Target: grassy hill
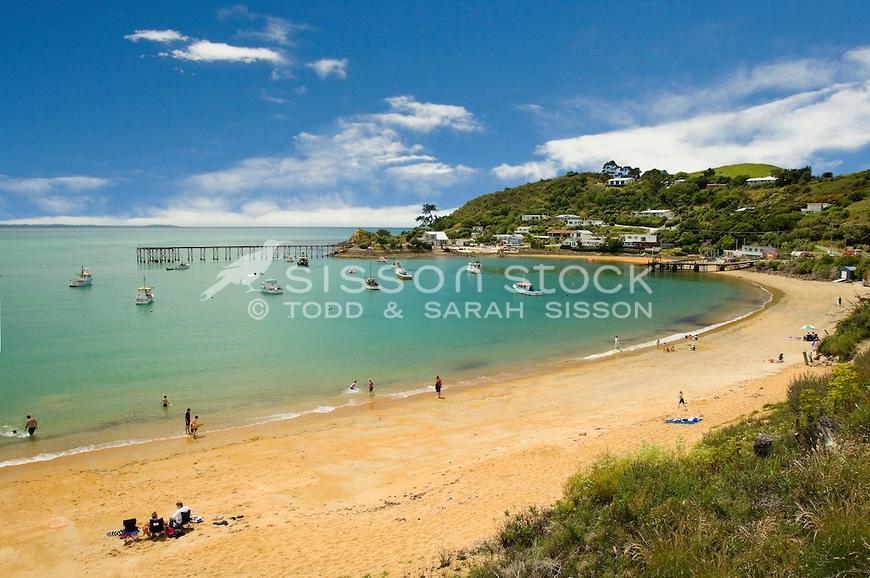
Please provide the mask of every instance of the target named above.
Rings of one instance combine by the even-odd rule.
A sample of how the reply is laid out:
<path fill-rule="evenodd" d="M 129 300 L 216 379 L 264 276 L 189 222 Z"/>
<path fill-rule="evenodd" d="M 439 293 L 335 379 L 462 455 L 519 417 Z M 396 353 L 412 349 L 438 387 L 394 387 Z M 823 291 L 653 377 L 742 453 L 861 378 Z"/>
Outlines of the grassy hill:
<path fill-rule="evenodd" d="M 870 197 L 870 171 L 837 176 L 831 179 L 817 179 L 806 173 L 797 175 L 786 171 L 778 186 L 753 187 L 745 185 L 745 177 L 689 175 L 684 183 L 668 184 L 674 178 L 657 171 L 649 171 L 633 184 L 619 188 L 605 186 L 606 177 L 597 173 L 573 173 L 483 195 L 468 202 L 450 215 L 439 219 L 433 224 L 434 228 L 447 231 L 451 238 L 468 238 L 474 226 L 484 226 L 484 236 L 513 232 L 517 226 L 531 224 L 520 219 L 523 214 L 571 214 L 629 225 L 660 226 L 667 224 L 668 229 L 660 231 L 660 240 L 683 252 L 696 252 L 703 246 L 732 249 L 736 242 L 759 243 L 781 247 L 787 250 L 810 249 L 818 242 L 826 239 L 851 244 L 870 244 L 870 219 L 866 219 Z M 633 216 L 633 212 L 647 209 L 672 209 L 676 219 L 666 222 L 662 219 Z M 806 215 L 799 210 L 810 202 L 824 202 L 833 205 L 822 213 Z M 560 223 L 553 221 L 533 224 L 533 233 L 541 233 Z M 729 170 L 735 167 L 770 167 L 770 165 L 732 165 Z M 725 185 L 714 189 L 707 188 L 708 184 Z M 607 229 L 593 232 L 608 234 Z"/>
<path fill-rule="evenodd" d="M 764 177 L 770 176 L 772 170 L 780 168 L 774 165 L 758 163 L 742 163 L 722 166 L 714 168 L 715 174 L 721 176 L 732 178 L 740 176 L 746 176 L 751 178 Z M 689 175 L 696 176 L 701 175 L 704 171 L 698 171 Z"/>

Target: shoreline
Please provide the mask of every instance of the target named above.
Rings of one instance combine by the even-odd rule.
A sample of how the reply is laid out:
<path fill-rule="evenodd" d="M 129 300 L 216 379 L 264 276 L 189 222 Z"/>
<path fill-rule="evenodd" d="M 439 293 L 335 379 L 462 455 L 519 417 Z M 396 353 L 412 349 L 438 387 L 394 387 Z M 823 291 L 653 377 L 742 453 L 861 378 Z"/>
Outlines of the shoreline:
<path fill-rule="evenodd" d="M 31 455 L 0 460 L 0 470 L 59 460 L 69 457 L 170 441 L 186 439 L 185 433 L 148 438 L 134 438 L 111 440 Z M 289 408 L 282 406 L 285 411 L 250 417 L 244 422 L 210 430 L 212 434 L 242 430 L 280 422 L 288 422 L 311 416 L 330 414 L 335 412 L 352 411 L 363 404 L 365 392 L 361 391 L 358 398 L 352 398 L 343 403 L 322 404 L 310 407 Z M 769 290 L 759 283 L 739 281 L 753 286 L 769 296 L 760 306 L 732 317 L 693 329 L 658 337 L 661 344 L 678 343 L 687 334 L 702 335 L 721 330 L 752 316 L 760 313 L 777 302 L 777 292 Z M 540 360 L 548 373 L 561 371 L 571 364 L 580 364 L 606 360 L 617 355 L 629 355 L 656 346 L 656 340 L 652 339 L 618 349 L 611 349 L 579 357 L 553 357 Z M 528 377 L 527 373 L 506 365 L 502 367 L 491 368 L 490 372 L 480 376 L 462 378 L 454 388 L 475 388 L 510 375 L 517 377 Z M 435 392 L 433 385 L 406 390 L 390 391 L 378 395 L 382 398 L 402 400 Z M 613 261 L 603 257 L 601 261 Z M 711 274 L 722 275 L 718 272 Z"/>
<path fill-rule="evenodd" d="M 173 440 L 87 454 L 0 470 L 0 513 L 6 522 L 0 530 L 0 564 L 17 574 L 36 575 L 54 571 L 81 574 L 119 575 L 143 566 L 182 565 L 189 571 L 231 576 L 245 563 L 265 574 L 340 575 L 388 572 L 400 574 L 430 567 L 440 550 L 468 547 L 494 533 L 506 511 L 553 503 L 570 475 L 603 453 L 629 451 L 647 442 L 668 446 L 696 441 L 702 433 L 783 398 L 789 376 L 809 370 L 798 361 L 805 344 L 787 339 L 806 321 L 828 328 L 846 311 L 836 309 L 835 298 L 854 289 L 816 282 L 768 278 L 762 285 L 783 293 L 760 312 L 706 334 L 695 353 L 681 348 L 669 355 L 649 348 L 599 360 L 567 363 L 556 371 L 470 387 L 445 389 L 445 401 L 419 395 L 400 400 L 377 397 L 355 409 L 224 432 L 208 432 L 199 440 Z M 208 520 L 215 514 L 245 513 L 245 519 L 226 529 L 205 523 L 179 541 L 135 544 L 129 549 L 103 535 L 126 517 L 142 517 L 155 508 L 161 513 L 180 497 Z M 703 413 L 706 419 L 697 426 L 663 426 L 662 418 L 675 413 L 677 389 L 686 390 L 691 414 Z M 776 351 L 786 351 L 786 364 L 767 364 Z M 761 283 L 757 273 L 724 273 Z M 67 525 L 60 530 L 48 528 L 58 521 Z"/>

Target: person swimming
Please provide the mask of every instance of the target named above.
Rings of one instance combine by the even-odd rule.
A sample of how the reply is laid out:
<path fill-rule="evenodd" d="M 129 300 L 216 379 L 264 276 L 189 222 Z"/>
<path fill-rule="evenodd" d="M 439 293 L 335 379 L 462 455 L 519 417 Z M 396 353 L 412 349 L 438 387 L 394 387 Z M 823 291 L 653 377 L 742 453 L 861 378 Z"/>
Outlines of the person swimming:
<path fill-rule="evenodd" d="M 350 384 L 349 389 L 351 391 L 355 391 L 353 392 L 359 391 L 358 385 L 357 384 L 357 380 L 355 380 Z"/>

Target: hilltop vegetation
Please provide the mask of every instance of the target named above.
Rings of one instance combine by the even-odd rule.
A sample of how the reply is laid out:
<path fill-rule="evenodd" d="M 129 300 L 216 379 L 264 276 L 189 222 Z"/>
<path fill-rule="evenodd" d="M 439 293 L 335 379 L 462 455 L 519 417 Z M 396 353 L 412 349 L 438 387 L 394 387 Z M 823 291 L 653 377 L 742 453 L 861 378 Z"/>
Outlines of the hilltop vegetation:
<path fill-rule="evenodd" d="M 766 177 L 772 175 L 773 171 L 782 169 L 774 165 L 759 163 L 741 163 L 712 168 L 716 176 L 723 176 L 731 178 L 735 178 L 741 176 L 746 176 L 750 178 L 761 177 Z M 697 171 L 689 176 L 697 176 L 702 175 L 705 171 Z"/>
<path fill-rule="evenodd" d="M 623 224 L 658 227 L 668 225 L 658 235 L 664 246 L 672 246 L 677 253 L 698 253 L 702 248 L 729 249 L 738 244 L 766 244 L 788 250 L 814 250 L 817 244 L 870 244 L 870 171 L 820 178 L 812 176 L 809 167 L 798 169 L 780 169 L 766 165 L 734 165 L 693 175 L 682 173 L 671 175 L 655 169 L 644 172 L 636 182 L 624 187 L 609 187 L 604 184 L 608 177 L 600 173 L 573 173 L 480 196 L 470 201 L 450 215 L 436 219 L 432 224 L 433 228 L 446 231 L 453 238 L 468 238 L 475 226 L 485 227 L 484 236 L 513 232 L 517 226 L 533 224 L 532 233 L 545 233 L 548 227 L 561 226 L 557 221 L 537 223 L 521 222 L 522 214 L 571 214 Z M 747 187 L 746 178 L 763 167 L 780 178 L 775 186 Z M 676 217 L 671 220 L 636 216 L 631 213 L 647 209 L 671 209 Z M 824 202 L 832 205 L 820 213 L 804 214 L 800 209 L 811 203 Z M 728 176 L 744 169 L 750 174 Z M 706 185 L 722 185 L 712 189 Z"/>
<path fill-rule="evenodd" d="M 507 576 L 660 576 L 664 577 L 715 576 L 870 576 L 870 353 L 863 353 L 852 362 L 835 365 L 830 375 L 808 374 L 791 381 L 787 402 L 770 408 L 769 414 L 712 432 L 695 449 L 671 451 L 647 448 L 632 456 L 607 458 L 568 481 L 564 497 L 550 509 L 531 509 L 510 517 L 496 539 L 483 546 L 466 572 L 475 578 Z M 866 320 L 866 302 L 842 325 L 845 329 Z"/>

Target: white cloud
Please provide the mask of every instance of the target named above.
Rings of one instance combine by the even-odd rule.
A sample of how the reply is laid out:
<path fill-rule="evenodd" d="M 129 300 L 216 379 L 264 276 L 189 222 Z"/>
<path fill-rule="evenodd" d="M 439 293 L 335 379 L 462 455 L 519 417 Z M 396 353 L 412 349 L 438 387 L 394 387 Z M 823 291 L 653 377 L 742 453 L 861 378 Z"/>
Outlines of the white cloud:
<path fill-rule="evenodd" d="M 870 81 L 834 85 L 823 89 L 803 92 L 762 104 L 729 111 L 695 115 L 685 119 L 570 138 L 551 140 L 538 147 L 535 153 L 544 160 L 518 165 L 501 165 L 491 170 L 499 178 L 511 179 L 533 173 L 536 168 L 554 168 L 552 172 L 579 169 L 598 170 L 608 159 L 615 158 L 646 169 L 654 167 L 671 171 L 702 169 L 711 166 L 743 162 L 762 162 L 792 167 L 810 163 L 819 155 L 839 151 L 853 151 L 870 144 Z"/>
<path fill-rule="evenodd" d="M 395 126 L 416 132 L 427 133 L 440 128 L 447 128 L 460 132 L 469 132 L 481 130 L 482 126 L 478 123 L 473 114 L 462 106 L 417 102 L 413 96 L 398 96 L 385 99 L 390 108 L 390 112 L 371 115 L 368 117 L 382 124 Z"/>
<path fill-rule="evenodd" d="M 205 40 L 199 40 L 192 43 L 183 49 L 174 49 L 168 54 L 174 58 L 191 61 L 204 62 L 219 62 L 217 61 L 251 63 L 260 61 L 276 64 L 282 64 L 287 61 L 281 52 L 269 48 L 257 47 L 245 47 L 235 46 L 224 43 Z"/>
<path fill-rule="evenodd" d="M 313 70 L 321 80 L 325 79 L 331 76 L 340 79 L 345 79 L 347 75 L 347 71 L 348 59 L 343 59 L 323 58 L 306 64 L 305 66 Z"/>
<path fill-rule="evenodd" d="M 69 190 L 78 191 L 95 189 L 103 187 L 109 184 L 112 180 L 104 178 L 78 175 L 53 177 L 12 178 L 0 174 L 0 189 L 19 194 L 38 194 L 61 190 Z"/>
<path fill-rule="evenodd" d="M 111 183 L 111 179 L 79 175 L 55 177 L 13 178 L 0 174 L 0 189 L 20 196 L 43 211 L 54 214 L 65 213 L 77 213 L 83 211 L 94 203 L 95 199 L 84 192 L 101 188 Z"/>
<path fill-rule="evenodd" d="M 239 31 L 239 36 L 255 38 L 270 43 L 288 46 L 294 43 L 295 32 L 307 30 L 311 27 L 303 23 L 296 23 L 286 19 L 270 15 L 251 12 L 246 5 L 235 5 L 218 10 L 218 19 L 223 20 L 230 18 L 239 18 L 251 21 L 258 21 L 263 23 L 262 29 L 254 31 Z"/>
<path fill-rule="evenodd" d="M 339 199 L 332 199 L 316 205 L 259 200 L 250 201 L 236 208 L 202 199 L 192 199 L 185 202 L 176 203 L 164 208 L 153 208 L 134 215 L 67 215 L 1 220 L 0 224 L 24 224 L 111 225 L 142 226 L 148 225 L 282 227 L 292 226 L 409 227 L 414 225 L 414 219 L 420 210 L 420 204 L 376 207 L 361 205 L 354 205 Z M 438 214 L 447 214 L 443 210 Z"/>
<path fill-rule="evenodd" d="M 294 154 L 289 156 L 248 158 L 227 169 L 199 174 L 186 179 L 185 184 L 188 189 L 222 195 L 228 195 L 252 191 L 295 192 L 340 188 L 344 186 L 365 184 L 376 191 L 383 185 L 393 185 L 420 192 L 427 192 L 436 186 L 450 186 L 469 176 L 474 171 L 466 166 L 445 164 L 426 152 L 421 144 L 407 142 L 398 129 L 408 127 L 406 122 L 396 122 L 392 117 L 375 114 L 338 120 L 335 131 L 324 134 L 299 133 L 294 140 Z M 443 115 L 437 119 L 426 119 L 428 132 L 438 127 L 451 127 L 454 121 L 466 125 L 474 122 L 473 116 L 461 107 L 415 102 L 412 97 L 402 97 L 405 101 L 419 104 L 424 111 L 439 107 L 464 111 L 464 115 Z"/>
<path fill-rule="evenodd" d="M 492 173 L 501 180 L 509 182 L 529 182 L 553 177 L 557 175 L 558 169 L 555 162 L 549 161 L 531 161 L 517 165 L 501 164 L 491 169 Z"/>
<path fill-rule="evenodd" d="M 137 42 L 140 40 L 144 40 L 161 43 L 169 43 L 179 41 L 187 41 L 188 37 L 175 30 L 169 29 L 161 30 L 144 29 L 138 30 L 131 34 L 125 35 L 124 38 L 133 42 Z"/>

